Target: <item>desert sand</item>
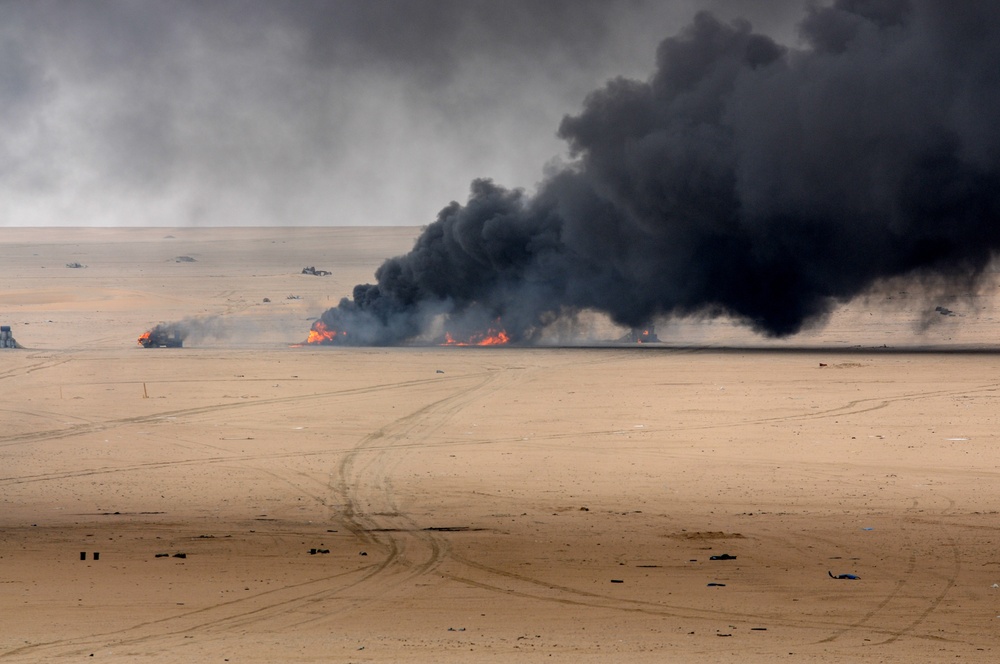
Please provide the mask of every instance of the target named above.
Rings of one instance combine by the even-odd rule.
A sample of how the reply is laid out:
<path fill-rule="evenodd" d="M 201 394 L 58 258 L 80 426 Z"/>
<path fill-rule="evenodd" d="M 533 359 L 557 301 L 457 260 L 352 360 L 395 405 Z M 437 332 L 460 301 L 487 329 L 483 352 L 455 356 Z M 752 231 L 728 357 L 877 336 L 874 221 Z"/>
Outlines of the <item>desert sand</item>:
<path fill-rule="evenodd" d="M 722 321 L 658 326 L 662 344 L 607 345 L 621 330 L 596 322 L 581 347 L 399 348 L 299 347 L 313 319 L 370 276 L 383 258 L 408 251 L 419 229 L 180 229 L 5 229 L 0 239 L 0 324 L 11 325 L 21 350 L 0 350 L 0 661 L 157 662 L 461 662 L 522 660 L 552 662 L 995 661 L 1000 647 L 1000 424 L 995 279 L 975 293 L 948 293 L 946 315 L 906 289 L 844 305 L 825 326 L 789 340 L 767 341 Z M 175 349 L 142 349 L 135 338 L 154 324 L 190 317 L 211 321 L 214 333 Z M 330 271 L 328 278 L 299 274 L 304 265 Z"/>

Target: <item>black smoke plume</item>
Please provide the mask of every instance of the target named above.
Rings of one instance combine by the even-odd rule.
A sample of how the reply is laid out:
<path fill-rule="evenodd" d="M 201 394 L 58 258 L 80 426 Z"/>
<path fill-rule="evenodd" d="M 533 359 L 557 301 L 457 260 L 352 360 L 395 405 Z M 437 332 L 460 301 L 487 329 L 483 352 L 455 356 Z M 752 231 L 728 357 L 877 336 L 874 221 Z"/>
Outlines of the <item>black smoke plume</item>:
<path fill-rule="evenodd" d="M 976 281 L 1000 247 L 1000 3 L 887 0 L 840 0 L 831 6 L 812 6 L 800 24 L 801 46 L 789 49 L 752 30 L 748 22 L 723 23 L 707 12 L 658 47 L 655 72 L 646 82 L 617 78 L 589 96 L 580 115 L 564 117 L 558 135 L 568 142 L 574 161 L 554 170 L 533 195 L 475 179 L 468 202 L 446 206 L 420 236 L 411 253 L 388 260 L 375 273 L 377 283 L 356 286 L 352 296 L 322 315 L 321 325 L 340 332 L 337 342 L 371 345 L 395 344 L 430 334 L 435 325 L 485 330 L 499 318 L 512 340 L 530 344 L 552 323 L 586 309 L 607 313 L 618 324 L 636 328 L 658 317 L 729 316 L 766 336 L 782 337 L 822 322 L 833 307 L 894 278 L 911 278 L 934 284 Z"/>

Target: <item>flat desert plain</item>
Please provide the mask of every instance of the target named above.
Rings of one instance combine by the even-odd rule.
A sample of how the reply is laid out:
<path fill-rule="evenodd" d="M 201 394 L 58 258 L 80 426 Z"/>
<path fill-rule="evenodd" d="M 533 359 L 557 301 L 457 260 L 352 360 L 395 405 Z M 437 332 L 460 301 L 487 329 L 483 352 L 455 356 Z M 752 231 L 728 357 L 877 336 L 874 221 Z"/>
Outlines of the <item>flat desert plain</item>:
<path fill-rule="evenodd" d="M 974 292 L 940 292 L 936 301 L 905 285 L 840 307 L 824 327 L 785 341 L 764 340 L 722 321 L 659 323 L 660 344 L 608 344 L 624 331 L 594 319 L 580 347 L 298 347 L 314 318 L 370 276 L 383 258 L 408 251 L 419 229 L 5 229 L 0 237 L 0 317 L 24 348 L 0 351 L 0 662 L 71 661 L 158 662 L 552 662 L 995 661 L 1000 655 L 1000 369 L 993 275 Z M 135 338 L 157 322 L 196 318 L 204 329 L 180 349 L 142 349 Z M 324 278 L 299 273 L 305 265 L 333 272 Z"/>

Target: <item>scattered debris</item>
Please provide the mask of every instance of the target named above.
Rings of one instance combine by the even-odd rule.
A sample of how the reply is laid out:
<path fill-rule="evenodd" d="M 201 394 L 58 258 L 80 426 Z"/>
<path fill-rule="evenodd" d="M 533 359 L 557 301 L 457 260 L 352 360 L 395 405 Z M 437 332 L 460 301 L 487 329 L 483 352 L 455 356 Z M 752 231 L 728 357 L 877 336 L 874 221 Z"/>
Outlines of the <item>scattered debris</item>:
<path fill-rule="evenodd" d="M 327 276 L 331 275 L 331 271 L 321 270 L 317 270 L 314 266 L 309 266 L 303 268 L 301 272 L 303 274 L 318 276 Z"/>
<path fill-rule="evenodd" d="M 708 540 L 731 539 L 745 539 L 745 536 L 740 533 L 732 533 L 720 531 L 687 531 L 683 530 L 679 532 L 667 535 L 667 537 L 689 540 Z"/>
<path fill-rule="evenodd" d="M 292 300 L 300 300 L 302 296 L 296 295 L 289 295 L 285 297 L 287 298 L 285 299 Z"/>
<path fill-rule="evenodd" d="M 178 256 L 174 258 L 174 262 L 179 263 L 184 263 L 195 262 L 197 261 L 193 257 L 184 255 L 185 256 Z"/>
<path fill-rule="evenodd" d="M 938 306 L 934 308 L 936 312 L 944 316 L 956 316 L 955 312 L 942 306 Z"/>
<path fill-rule="evenodd" d="M 269 303 L 271 302 L 270 298 L 266 297 L 263 298 L 263 303 Z"/>
<path fill-rule="evenodd" d="M 727 553 L 722 553 L 724 554 L 710 556 L 709 560 L 732 560 L 736 559 L 736 556 L 731 555 Z"/>
<path fill-rule="evenodd" d="M 435 371 L 437 372 L 435 373 L 439 374 L 443 374 L 446 373 L 442 370 L 439 369 Z"/>
<path fill-rule="evenodd" d="M 466 631 L 466 628 L 462 627 L 463 628 L 456 628 L 450 627 L 449 626 L 448 631 L 455 632 L 462 632 Z"/>
<path fill-rule="evenodd" d="M 69 268 L 77 269 L 82 268 L 86 268 L 87 266 L 79 263 L 77 262 L 66 263 L 66 267 Z"/>
<path fill-rule="evenodd" d="M 831 578 L 843 580 L 859 580 L 860 578 L 859 576 L 852 574 L 844 573 L 846 574 L 833 575 L 832 572 L 828 571 L 828 574 Z"/>

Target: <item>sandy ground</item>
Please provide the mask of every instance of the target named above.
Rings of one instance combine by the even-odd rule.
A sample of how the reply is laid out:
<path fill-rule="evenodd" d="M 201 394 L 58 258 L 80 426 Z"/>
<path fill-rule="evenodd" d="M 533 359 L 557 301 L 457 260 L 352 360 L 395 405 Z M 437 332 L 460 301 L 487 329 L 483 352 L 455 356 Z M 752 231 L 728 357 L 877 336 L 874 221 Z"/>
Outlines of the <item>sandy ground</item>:
<path fill-rule="evenodd" d="M 1000 654 L 999 384 L 992 290 L 952 296 L 947 317 L 901 290 L 877 303 L 857 302 L 836 313 L 827 327 L 787 342 L 765 342 L 721 322 L 659 327 L 666 344 L 633 347 L 539 348 L 294 348 L 316 316 L 370 276 L 382 258 L 407 251 L 418 229 L 235 229 L 5 230 L 0 243 L 0 316 L 25 349 L 0 352 L 0 661 L 257 662 L 459 662 L 524 660 L 552 662 L 995 661 Z M 141 350 L 134 339 L 152 324 L 193 316 L 212 320 L 214 333 L 181 349 Z M 298 274 L 307 264 L 334 272 L 329 278 Z M 935 323 L 921 337 L 912 331 L 922 319 Z"/>

